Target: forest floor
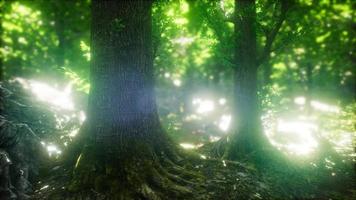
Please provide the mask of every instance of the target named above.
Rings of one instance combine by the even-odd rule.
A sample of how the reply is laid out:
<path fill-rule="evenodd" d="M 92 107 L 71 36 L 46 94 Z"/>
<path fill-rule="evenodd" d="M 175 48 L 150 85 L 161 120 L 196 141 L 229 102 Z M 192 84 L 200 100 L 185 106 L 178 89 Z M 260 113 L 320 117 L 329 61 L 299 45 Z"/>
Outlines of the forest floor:
<path fill-rule="evenodd" d="M 308 166 L 295 166 L 291 163 L 275 162 L 270 163 L 264 167 L 257 166 L 250 162 L 239 162 L 220 159 L 215 159 L 203 156 L 196 152 L 191 153 L 195 159 L 184 161 L 182 166 L 184 170 L 202 175 L 196 182 L 202 183 L 202 187 L 195 191 L 193 186 L 186 185 L 187 188 L 192 187 L 192 196 L 185 199 L 313 199 L 356 199 L 355 172 L 351 163 L 346 167 L 340 167 L 336 177 L 327 169 L 315 168 Z M 9 153 L 15 167 L 27 169 L 25 178 L 30 182 L 28 188 L 21 188 L 31 195 L 32 199 L 49 199 L 55 193 L 67 200 L 66 196 L 70 195 L 66 190 L 72 174 L 72 169 L 64 167 L 53 157 L 48 157 L 45 151 L 48 146 L 43 146 L 42 142 L 51 139 L 63 143 L 63 137 L 59 132 L 72 130 L 73 125 L 68 125 L 60 130 L 56 127 L 56 118 L 53 110 L 37 104 L 35 98 L 23 91 L 18 84 L 10 83 L 1 83 L 1 124 L 2 128 L 1 135 L 0 150 L 15 149 L 16 155 Z M 92 190 L 92 195 L 100 199 L 100 194 Z M 21 154 L 22 156 L 15 156 Z"/>
<path fill-rule="evenodd" d="M 232 199 L 272 199 L 323 199 L 327 200 L 332 199 L 354 200 L 356 196 L 355 186 L 352 179 L 346 178 L 326 178 L 326 174 L 320 175 L 315 175 L 316 169 L 314 172 L 303 169 L 280 169 L 259 170 L 253 167 L 252 163 L 244 163 L 215 159 L 208 159 L 200 161 L 188 161 L 184 167 L 186 171 L 204 175 L 194 182 L 203 184 L 198 190 L 194 190 L 195 186 L 191 185 L 184 185 L 188 188 L 191 188 L 193 193 L 183 199 Z M 47 177 L 43 177 L 42 181 L 35 185 L 35 189 L 34 199 L 52 199 L 53 195 L 57 197 L 54 199 L 63 199 L 58 197 L 65 197 L 70 196 L 66 189 L 70 180 L 72 171 L 66 169 L 60 166 L 56 166 L 47 172 Z M 97 197 L 93 199 L 106 199 L 104 196 L 92 190 L 90 195 Z M 176 199 L 168 196 L 166 199 Z"/>

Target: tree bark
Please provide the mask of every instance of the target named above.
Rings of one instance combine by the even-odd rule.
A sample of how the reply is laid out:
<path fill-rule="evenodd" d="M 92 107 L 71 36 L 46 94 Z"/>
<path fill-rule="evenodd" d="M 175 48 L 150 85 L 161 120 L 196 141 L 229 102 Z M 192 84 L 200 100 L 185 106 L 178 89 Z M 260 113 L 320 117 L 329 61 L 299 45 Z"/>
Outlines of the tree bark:
<path fill-rule="evenodd" d="M 88 125 L 89 131 L 95 139 L 95 143 L 102 143 L 107 146 L 112 146 L 112 142 L 119 144 L 119 148 L 124 148 L 127 138 L 150 138 L 154 136 L 154 132 L 159 126 L 159 121 L 155 102 L 151 31 L 151 1 L 123 1 L 118 3 L 114 1 L 93 1 L 92 8 L 92 47 L 91 88 L 88 106 Z"/>
<path fill-rule="evenodd" d="M 172 165 L 177 161 L 176 149 L 161 129 L 155 100 L 154 85 L 154 77 L 152 51 L 151 10 L 152 2 L 146 0 L 128 1 L 112 1 L 92 0 L 91 48 L 92 59 L 91 68 L 91 86 L 88 103 L 87 119 L 81 131 L 84 146 L 75 165 L 74 176 L 68 190 L 79 194 L 89 190 L 89 194 L 79 197 L 92 199 L 91 191 L 102 194 L 109 199 L 160 199 L 168 193 L 175 198 L 187 194 L 190 190 L 176 184 L 181 179 L 169 173 L 163 167 L 162 160 L 166 161 L 163 166 Z"/>
<path fill-rule="evenodd" d="M 61 9 L 61 5 L 63 2 L 56 1 L 52 1 L 53 11 L 55 24 L 54 25 L 55 32 L 58 40 L 58 44 L 56 52 L 56 62 L 58 66 L 59 67 L 63 67 L 65 63 L 65 54 L 64 56 L 67 41 L 66 41 L 64 32 L 65 28 L 65 16 L 64 9 Z"/>
<path fill-rule="evenodd" d="M 308 115 L 312 114 L 312 107 L 311 103 L 313 95 L 313 68 L 312 64 L 308 62 L 307 64 L 306 62 L 306 72 L 305 95 L 306 100 L 305 104 L 306 108 L 306 111 Z"/>
<path fill-rule="evenodd" d="M 4 33 L 3 24 L 3 20 L 5 11 L 7 10 L 8 4 L 3 3 L 1 4 L 0 2 L 0 49 L 1 49 L 5 47 L 3 39 L 3 31 Z M 0 54 L 0 81 L 3 81 L 4 79 L 4 55 Z"/>
<path fill-rule="evenodd" d="M 273 67 L 272 63 L 266 62 L 265 66 L 263 66 L 263 86 L 268 86 L 271 82 L 272 69 Z"/>
<path fill-rule="evenodd" d="M 234 69 L 234 104 L 235 123 L 233 128 L 234 132 L 230 137 L 231 143 L 227 151 L 225 156 L 231 159 L 236 159 L 251 153 L 259 148 L 261 144 L 260 142 L 264 136 L 261 130 L 261 126 L 257 93 L 257 70 L 258 68 L 257 55 L 256 22 L 256 8 L 255 1 L 251 0 L 235 0 L 235 6 L 236 19 L 235 24 L 235 58 L 236 65 Z"/>

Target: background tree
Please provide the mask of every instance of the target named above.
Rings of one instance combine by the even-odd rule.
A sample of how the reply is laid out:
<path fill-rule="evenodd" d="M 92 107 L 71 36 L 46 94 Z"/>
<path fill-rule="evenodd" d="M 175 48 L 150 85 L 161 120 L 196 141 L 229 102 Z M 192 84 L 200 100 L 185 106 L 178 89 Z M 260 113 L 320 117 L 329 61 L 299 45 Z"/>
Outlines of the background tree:
<path fill-rule="evenodd" d="M 235 5 L 230 5 L 231 1 L 224 1 L 223 5 L 217 1 L 207 2 L 202 1 L 198 6 L 202 10 L 206 10 L 202 14 L 216 34 L 219 41 L 218 47 L 221 61 L 225 64 L 225 71 L 233 73 L 233 91 L 232 99 L 233 114 L 235 118 L 233 121 L 236 126 L 232 128 L 231 135 L 222 139 L 222 143 L 228 141 L 229 147 L 228 146 L 222 155 L 231 159 L 236 159 L 237 157 L 251 153 L 268 144 L 268 142 L 263 133 L 260 118 L 260 101 L 258 97 L 259 85 L 261 78 L 259 78 L 259 66 L 266 66 L 269 60 L 270 54 L 277 35 L 286 19 L 287 13 L 292 5 L 290 1 L 278 1 L 274 3 L 261 1 L 235 1 Z M 265 12 L 257 12 L 256 7 L 260 10 Z"/>
<path fill-rule="evenodd" d="M 258 69 L 264 62 L 268 61 L 274 41 L 284 22 L 288 11 L 292 6 L 291 1 L 285 0 L 276 3 L 272 19 L 276 19 L 268 29 L 262 26 L 258 27 L 259 21 L 256 12 L 256 1 L 235 0 L 235 39 L 235 59 L 236 65 L 234 68 L 234 105 L 233 107 L 236 120 L 236 128 L 233 134 L 230 138 L 232 142 L 228 149 L 226 156 L 232 159 L 250 154 L 267 147 L 269 143 L 262 129 L 261 118 L 261 108 L 258 96 Z M 263 44 L 258 37 L 258 33 L 257 28 L 265 29 L 264 34 L 265 41 Z M 263 48 L 260 52 L 259 47 Z"/>
<path fill-rule="evenodd" d="M 235 3 L 235 13 L 236 17 L 235 26 L 235 38 L 236 47 L 235 52 L 236 66 L 234 72 L 234 105 L 236 124 L 236 131 L 231 138 L 232 141 L 228 151 L 228 157 L 233 159 L 240 155 L 245 155 L 254 151 L 262 145 L 259 141 L 261 141 L 263 136 L 261 131 L 261 127 L 257 94 L 257 70 L 258 66 L 257 61 L 257 46 L 256 23 L 256 6 L 254 1 L 237 0 Z"/>

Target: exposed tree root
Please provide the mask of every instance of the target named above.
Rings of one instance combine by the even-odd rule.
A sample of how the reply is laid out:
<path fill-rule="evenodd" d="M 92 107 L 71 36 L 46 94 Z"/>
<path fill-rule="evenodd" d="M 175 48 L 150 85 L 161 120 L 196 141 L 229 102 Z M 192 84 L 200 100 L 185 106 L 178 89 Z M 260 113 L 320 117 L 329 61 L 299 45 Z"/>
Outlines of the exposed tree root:
<path fill-rule="evenodd" d="M 239 140 L 239 138 L 233 138 L 236 140 L 231 140 L 229 136 L 226 136 L 215 142 L 204 145 L 199 151 L 200 152 L 213 158 L 228 160 L 244 162 L 252 162 L 254 163 L 263 162 L 270 159 L 274 159 L 276 157 L 280 158 L 284 156 L 279 152 L 266 140 L 265 141 L 261 139 L 260 141 L 256 142 L 256 147 L 251 147 L 243 140 Z"/>
<path fill-rule="evenodd" d="M 104 155 L 103 152 L 107 152 L 104 148 L 88 145 L 84 148 L 75 165 L 73 174 L 66 174 L 72 178 L 66 179 L 67 183 L 63 185 L 65 189 L 67 196 L 64 198 L 59 197 L 59 195 L 63 196 L 63 189 L 57 192 L 53 191 L 45 196 L 51 199 L 127 199 L 151 199 L 155 200 L 164 199 L 202 199 L 198 196 L 202 193 L 205 179 L 202 175 L 197 172 L 192 172 L 184 166 L 183 157 L 187 157 L 182 152 L 178 150 L 173 154 L 174 148 L 172 146 L 167 155 L 165 149 L 170 148 L 168 143 L 166 147 L 153 149 L 149 147 L 154 145 L 139 144 L 135 141 L 131 141 L 130 146 L 123 152 L 116 152 L 110 155 Z M 62 188 L 62 186 L 57 186 L 57 188 Z"/>

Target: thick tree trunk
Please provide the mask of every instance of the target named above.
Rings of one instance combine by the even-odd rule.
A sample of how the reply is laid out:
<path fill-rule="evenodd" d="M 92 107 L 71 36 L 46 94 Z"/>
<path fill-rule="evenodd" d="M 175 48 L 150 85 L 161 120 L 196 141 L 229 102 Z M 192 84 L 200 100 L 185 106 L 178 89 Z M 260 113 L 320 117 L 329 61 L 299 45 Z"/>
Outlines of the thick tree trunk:
<path fill-rule="evenodd" d="M 236 159 L 251 153 L 260 147 L 260 142 L 264 135 L 262 135 L 257 93 L 257 73 L 258 65 L 257 60 L 256 37 L 256 12 L 255 1 L 251 0 L 235 0 L 235 6 L 236 19 L 235 28 L 235 39 L 236 47 L 235 52 L 236 66 L 234 70 L 234 112 L 235 117 L 234 132 L 230 138 L 231 142 L 225 156 L 231 159 Z"/>
<path fill-rule="evenodd" d="M 161 199 L 167 192 L 175 198 L 187 194 L 189 190 L 174 183 L 182 181 L 161 166 L 164 159 L 164 165 L 175 165 L 176 159 L 175 149 L 168 140 L 161 128 L 155 102 L 151 31 L 151 1 L 144 0 L 110 1 L 92 0 L 91 46 L 92 54 L 91 77 L 91 87 L 88 104 L 87 119 L 81 131 L 81 138 L 84 142 L 84 146 L 75 166 L 74 175 L 69 190 L 74 192 L 91 191 L 102 194 L 109 199 Z M 91 195 L 79 195 L 84 199 Z"/>
<path fill-rule="evenodd" d="M 102 144 L 111 149 L 118 147 L 122 149 L 127 145 L 127 138 L 144 139 L 155 137 L 159 124 L 155 102 L 153 64 L 151 38 L 151 1 L 123 1 L 118 3 L 114 1 L 93 1 L 92 6 L 92 49 L 91 88 L 88 109 L 88 130 L 94 139 L 96 144 Z"/>

